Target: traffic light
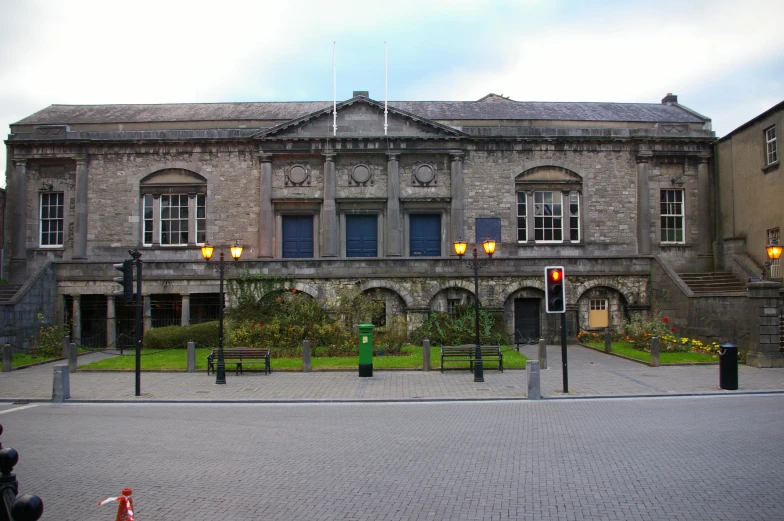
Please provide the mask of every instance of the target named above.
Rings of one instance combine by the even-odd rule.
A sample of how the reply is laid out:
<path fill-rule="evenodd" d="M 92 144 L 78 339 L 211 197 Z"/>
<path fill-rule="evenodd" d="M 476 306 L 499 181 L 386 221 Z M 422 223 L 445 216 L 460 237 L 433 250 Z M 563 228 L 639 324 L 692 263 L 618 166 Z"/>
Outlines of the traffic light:
<path fill-rule="evenodd" d="M 565 313 L 565 277 L 563 267 L 559 266 L 550 266 L 545 268 L 545 289 L 546 313 Z"/>
<path fill-rule="evenodd" d="M 113 278 L 113 280 L 123 287 L 122 295 L 127 303 L 133 303 L 133 260 L 127 260 L 122 263 L 113 264 L 114 269 L 116 269 L 122 272 L 122 276 Z"/>

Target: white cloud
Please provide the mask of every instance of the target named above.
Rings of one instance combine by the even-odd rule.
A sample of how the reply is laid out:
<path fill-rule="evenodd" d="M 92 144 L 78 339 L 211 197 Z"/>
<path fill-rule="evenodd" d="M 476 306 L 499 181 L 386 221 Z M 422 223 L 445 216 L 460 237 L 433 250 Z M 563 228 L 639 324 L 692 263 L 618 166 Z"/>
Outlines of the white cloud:
<path fill-rule="evenodd" d="M 732 93 L 713 92 L 705 87 L 738 69 L 752 74 L 754 64 L 784 62 L 784 41 L 780 38 L 784 4 L 778 0 L 746 0 L 741 6 L 734 1 L 582 2 L 556 1 L 400 0 L 392 7 L 386 2 L 341 0 L 270 2 L 255 0 L 142 0 L 129 4 L 92 0 L 0 2 L 0 129 L 51 104 L 153 103 L 307 99 L 331 99 L 332 41 L 338 40 L 339 93 L 346 87 L 378 89 L 383 40 L 390 40 L 390 88 L 391 99 L 477 99 L 491 91 L 521 100 L 586 101 L 658 101 L 667 91 L 682 95 L 680 101 L 715 120 L 743 117 L 731 129 L 757 114 L 746 112 L 767 104 L 776 89 L 751 90 L 738 81 Z M 682 94 L 698 93 L 687 101 Z M 784 73 L 776 71 L 779 86 Z M 6 162 L 1 148 L 0 162 Z"/>

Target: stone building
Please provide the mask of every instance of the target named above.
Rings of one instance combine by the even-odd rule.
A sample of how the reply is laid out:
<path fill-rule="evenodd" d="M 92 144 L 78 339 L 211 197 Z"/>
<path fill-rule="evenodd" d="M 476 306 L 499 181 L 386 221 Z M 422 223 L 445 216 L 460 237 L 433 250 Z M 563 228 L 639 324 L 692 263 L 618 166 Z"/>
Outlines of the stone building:
<path fill-rule="evenodd" d="M 245 247 L 238 269 L 294 278 L 296 287 L 329 307 L 337 288 L 352 285 L 385 301 L 387 314 L 404 314 L 413 328 L 432 311 L 447 311 L 474 298 L 473 272 L 454 256 L 453 242 L 463 238 L 473 246 L 490 237 L 498 242 L 497 252 L 480 272 L 479 298 L 483 306 L 504 314 L 506 331 L 524 339 L 557 338 L 559 321 L 543 309 L 543 272 L 546 265 L 564 265 L 567 278 L 567 309 L 569 333 L 620 323 L 629 312 L 656 309 L 651 275 L 678 278 L 678 273 L 710 271 L 713 266 L 713 197 L 711 120 L 683 106 L 670 93 L 659 103 L 521 103 L 494 94 L 469 102 L 382 102 L 356 91 L 351 99 L 339 103 L 315 102 L 144 105 L 50 106 L 12 125 L 6 142 L 9 155 L 6 254 L 11 281 L 22 285 L 46 267 L 54 268 L 59 307 L 69 313 L 75 339 L 112 343 L 133 314 L 117 297 L 112 264 L 127 259 L 129 248 L 143 252 L 146 326 L 203 321 L 217 314 L 218 275 L 203 261 L 199 247 L 206 242 L 221 248 L 238 241 Z"/>
<path fill-rule="evenodd" d="M 782 279 L 781 260 L 773 261 L 765 271 L 765 281 L 756 281 L 762 274 L 761 267 L 769 261 L 765 246 L 773 242 L 782 243 L 781 230 L 784 225 L 784 171 L 780 168 L 781 152 L 778 141 L 784 126 L 784 100 L 716 141 L 715 149 L 717 196 L 721 202 L 716 220 L 717 252 L 717 264 L 745 280 L 750 279 L 749 290 L 753 299 L 760 304 L 750 311 L 756 315 L 749 318 L 749 323 L 760 323 L 759 329 L 752 331 L 757 345 L 747 357 L 747 363 L 763 367 L 784 366 L 784 357 L 779 350 L 782 333 L 780 329 L 780 290 Z"/>

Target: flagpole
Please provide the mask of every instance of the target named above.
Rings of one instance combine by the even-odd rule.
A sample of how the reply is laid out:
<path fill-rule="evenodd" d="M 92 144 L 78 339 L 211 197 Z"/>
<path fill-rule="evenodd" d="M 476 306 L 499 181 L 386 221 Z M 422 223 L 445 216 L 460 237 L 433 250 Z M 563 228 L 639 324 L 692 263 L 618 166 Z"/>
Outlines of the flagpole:
<path fill-rule="evenodd" d="M 336 136 L 337 126 L 336 99 L 336 42 L 333 41 L 333 136 Z"/>
<path fill-rule="evenodd" d="M 386 137 L 388 130 L 388 67 L 387 42 L 384 43 L 385 57 L 385 99 L 384 122 L 384 134 Z"/>

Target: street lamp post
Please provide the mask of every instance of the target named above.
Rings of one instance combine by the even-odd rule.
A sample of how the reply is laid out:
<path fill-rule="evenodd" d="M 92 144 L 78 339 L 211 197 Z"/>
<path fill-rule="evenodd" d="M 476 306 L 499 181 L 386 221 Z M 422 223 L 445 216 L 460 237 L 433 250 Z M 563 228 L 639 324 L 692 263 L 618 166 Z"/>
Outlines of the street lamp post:
<path fill-rule="evenodd" d="M 216 384 L 226 384 L 225 364 L 223 348 L 223 332 L 224 310 L 224 280 L 225 274 L 232 266 L 224 262 L 224 253 L 221 251 L 218 264 L 214 266 L 215 271 L 219 274 L 219 330 L 218 359 L 216 367 Z M 243 248 L 237 240 L 230 248 L 230 254 L 235 261 L 239 260 Z M 207 243 L 201 249 L 204 258 L 209 263 L 214 251 L 213 247 Z"/>
<path fill-rule="evenodd" d="M 475 310 L 475 345 L 474 378 L 474 382 L 483 382 L 483 364 L 481 351 L 479 317 L 478 273 L 480 268 L 484 266 L 492 257 L 495 251 L 496 241 L 490 239 L 483 241 L 483 248 L 488 257 L 487 259 L 479 259 L 477 246 L 473 248 L 473 259 L 463 261 L 463 257 L 466 251 L 467 243 L 461 240 L 454 242 L 454 249 L 460 260 L 473 269 L 475 292 L 474 304 Z"/>

